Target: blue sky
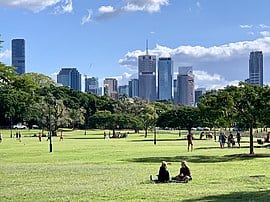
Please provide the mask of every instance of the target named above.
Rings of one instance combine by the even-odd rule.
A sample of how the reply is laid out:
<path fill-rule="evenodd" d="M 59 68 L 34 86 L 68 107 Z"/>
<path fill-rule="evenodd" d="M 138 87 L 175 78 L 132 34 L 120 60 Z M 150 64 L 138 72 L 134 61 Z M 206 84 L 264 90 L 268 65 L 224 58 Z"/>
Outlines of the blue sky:
<path fill-rule="evenodd" d="M 196 87 L 219 88 L 229 84 L 234 84 L 248 77 L 248 60 L 250 51 L 262 50 L 264 54 L 264 82 L 270 84 L 270 11 L 270 0 L 264 0 L 257 1 L 251 0 L 83 0 L 0 0 L 0 28 L 1 39 L 5 41 L 0 54 L 0 61 L 11 64 L 11 38 L 24 38 L 26 42 L 26 71 L 42 73 L 53 77 L 63 67 L 76 67 L 82 75 L 97 76 L 102 80 L 106 77 L 115 77 L 119 79 L 120 84 L 124 84 L 131 78 L 137 78 L 137 56 L 144 53 L 146 39 L 149 39 L 149 45 L 150 53 L 159 56 L 171 56 L 174 61 L 174 69 L 175 73 L 180 65 L 192 65 L 194 70 Z"/>

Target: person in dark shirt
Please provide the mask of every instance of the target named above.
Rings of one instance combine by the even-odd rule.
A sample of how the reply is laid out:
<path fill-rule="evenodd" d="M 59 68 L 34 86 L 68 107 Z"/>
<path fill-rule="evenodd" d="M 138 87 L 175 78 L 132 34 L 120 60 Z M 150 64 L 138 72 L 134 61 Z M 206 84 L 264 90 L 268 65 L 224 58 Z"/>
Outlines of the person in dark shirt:
<path fill-rule="evenodd" d="M 177 176 L 172 178 L 172 180 L 174 180 L 182 182 L 186 182 L 186 183 L 190 180 L 192 179 L 190 170 L 189 166 L 188 166 L 186 161 L 182 161 L 181 164 L 180 172 Z"/>
<path fill-rule="evenodd" d="M 162 161 L 162 163 L 159 170 L 159 174 L 158 174 L 156 179 L 152 179 L 152 175 L 150 176 L 150 180 L 156 182 L 160 182 L 165 183 L 163 182 L 168 182 L 170 179 L 169 171 L 167 169 L 167 163 L 166 161 Z"/>
<path fill-rule="evenodd" d="M 191 147 L 191 152 L 193 149 L 193 137 L 192 133 L 190 133 L 187 135 L 188 147 L 188 152 L 190 147 Z"/>

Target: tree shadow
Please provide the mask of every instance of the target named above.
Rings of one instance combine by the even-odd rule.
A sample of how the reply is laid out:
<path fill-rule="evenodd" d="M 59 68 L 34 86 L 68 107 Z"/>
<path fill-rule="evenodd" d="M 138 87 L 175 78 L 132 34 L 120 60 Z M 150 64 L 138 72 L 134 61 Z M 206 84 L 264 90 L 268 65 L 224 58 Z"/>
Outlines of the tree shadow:
<path fill-rule="evenodd" d="M 188 141 L 185 139 L 179 139 L 181 138 L 175 139 L 164 138 L 162 139 L 157 139 L 156 142 L 159 143 L 157 142 L 172 141 Z M 142 139 L 138 140 L 130 140 L 130 142 L 152 142 L 155 140 L 151 139 Z"/>
<path fill-rule="evenodd" d="M 67 137 L 64 139 L 68 139 L 81 140 L 96 140 L 105 139 L 102 137 Z"/>
<path fill-rule="evenodd" d="M 189 162 L 196 163 L 215 163 L 222 162 L 235 161 L 246 160 L 254 158 L 270 158 L 270 154 L 256 154 L 252 155 L 246 154 L 234 154 L 234 155 L 214 156 L 199 155 L 185 156 L 175 156 L 151 157 L 137 158 L 127 159 L 126 161 L 130 162 L 145 163 L 160 163 L 161 161 L 174 162 L 180 162 L 184 160 Z"/>
<path fill-rule="evenodd" d="M 187 199 L 182 201 L 187 202 L 202 201 L 213 202 L 228 202 L 235 201 L 233 202 L 248 201 L 256 201 L 265 202 L 269 201 L 270 197 L 270 191 L 268 190 L 264 190 L 262 191 L 244 192 L 235 192 L 227 194 L 223 194 L 206 196 L 200 198 L 192 199 Z"/>

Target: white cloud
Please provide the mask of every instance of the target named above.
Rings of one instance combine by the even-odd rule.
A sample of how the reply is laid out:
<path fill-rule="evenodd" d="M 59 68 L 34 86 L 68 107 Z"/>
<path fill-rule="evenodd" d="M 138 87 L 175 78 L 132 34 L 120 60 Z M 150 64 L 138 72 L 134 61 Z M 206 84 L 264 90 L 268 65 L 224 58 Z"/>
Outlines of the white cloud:
<path fill-rule="evenodd" d="M 5 60 L 11 58 L 11 50 L 5 50 L 4 52 L 0 52 L 0 60 Z"/>
<path fill-rule="evenodd" d="M 194 71 L 195 79 L 194 78 L 196 87 L 203 87 L 207 89 L 207 90 L 214 89 L 221 89 L 229 85 L 239 85 L 237 84 L 241 81 L 237 80 L 229 81 L 220 75 L 215 73 L 215 74 L 212 75 L 208 73 L 205 71 Z"/>
<path fill-rule="evenodd" d="M 180 64 L 184 62 L 188 63 L 201 62 L 211 62 L 223 60 L 230 60 L 233 58 L 246 57 L 250 51 L 261 50 L 263 51 L 265 55 L 270 55 L 270 37 L 263 37 L 265 38 L 260 38 L 253 41 L 243 41 L 232 43 L 230 43 L 218 46 L 207 47 L 199 46 L 180 46 L 176 48 L 171 48 L 164 46 L 158 45 L 153 49 L 148 52 L 159 57 L 165 57 L 169 56 L 173 58 L 176 64 Z M 145 54 L 145 52 L 140 50 L 136 50 L 128 53 L 123 58 L 119 60 L 119 64 L 123 66 L 131 68 L 132 67 L 137 68 L 137 59 L 139 55 Z"/>
<path fill-rule="evenodd" d="M 91 16 L 92 18 L 92 10 L 88 9 L 87 10 L 88 14 L 82 17 L 81 24 L 84 25 L 84 24 L 92 21 Z"/>
<path fill-rule="evenodd" d="M 258 26 L 263 29 L 268 28 L 270 28 L 270 26 L 269 25 L 261 24 Z"/>
<path fill-rule="evenodd" d="M 259 33 L 264 37 L 269 37 L 270 36 L 270 32 L 268 31 L 263 31 Z"/>
<path fill-rule="evenodd" d="M 240 28 L 245 29 L 250 29 L 254 26 L 252 25 L 240 25 Z"/>
<path fill-rule="evenodd" d="M 39 12 L 49 7 L 53 7 L 54 6 L 57 12 L 60 13 L 64 13 L 68 12 L 68 13 L 72 11 L 72 0 L 0 0 L 0 6 L 6 7 L 21 8 L 31 10 L 35 12 Z"/>
<path fill-rule="evenodd" d="M 114 17 L 124 13 L 140 11 L 144 12 L 153 13 L 160 11 L 161 7 L 169 5 L 169 0 L 124 0 L 124 5 L 121 7 L 113 7 L 112 5 L 108 5 L 99 7 L 98 11 L 94 16 L 92 20 L 93 21 L 97 21 L 106 19 Z"/>
<path fill-rule="evenodd" d="M 114 7 L 110 6 L 102 6 L 98 9 L 99 13 L 103 14 L 104 13 L 111 13 L 115 12 L 115 11 Z"/>
<path fill-rule="evenodd" d="M 161 7 L 161 6 L 165 6 L 169 4 L 169 0 L 126 0 L 126 5 L 122 8 L 125 8 L 123 9 L 129 12 L 130 11 L 145 11 L 151 13 L 157 12 L 160 11 Z"/>

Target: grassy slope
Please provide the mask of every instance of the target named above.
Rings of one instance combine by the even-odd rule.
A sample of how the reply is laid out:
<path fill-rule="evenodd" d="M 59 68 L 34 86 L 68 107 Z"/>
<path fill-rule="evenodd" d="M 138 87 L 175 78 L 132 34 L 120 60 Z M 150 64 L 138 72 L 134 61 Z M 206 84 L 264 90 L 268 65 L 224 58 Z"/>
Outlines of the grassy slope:
<path fill-rule="evenodd" d="M 151 133 L 147 140 L 141 135 L 130 134 L 127 139 L 117 139 L 103 140 L 103 131 L 88 131 L 85 137 L 84 131 L 64 132 L 64 141 L 60 142 L 56 136 L 53 140 L 53 153 L 49 153 L 49 146 L 45 137 L 41 143 L 36 137 L 24 137 L 21 142 L 8 138 L 8 131 L 4 131 L 4 141 L 0 146 L 0 201 L 111 201 L 215 201 L 269 201 L 270 195 L 270 158 L 248 158 L 229 156 L 235 154 L 249 153 L 248 142 L 243 142 L 243 148 L 219 149 L 218 144 L 212 140 L 194 140 L 195 150 L 187 153 L 186 140 L 180 140 L 176 133 L 164 135 L 159 133 L 157 145 L 153 145 Z M 172 176 L 177 174 L 182 160 L 188 161 L 194 180 L 187 184 L 151 184 L 148 175 L 157 173 L 162 159 L 171 163 L 168 168 Z M 270 149 L 262 148 L 255 148 L 255 153 L 265 153 L 270 154 Z M 247 137 L 242 141 L 248 141 Z M 28 133 L 23 130 L 23 134 Z M 30 130 L 29 134 L 34 133 Z"/>

